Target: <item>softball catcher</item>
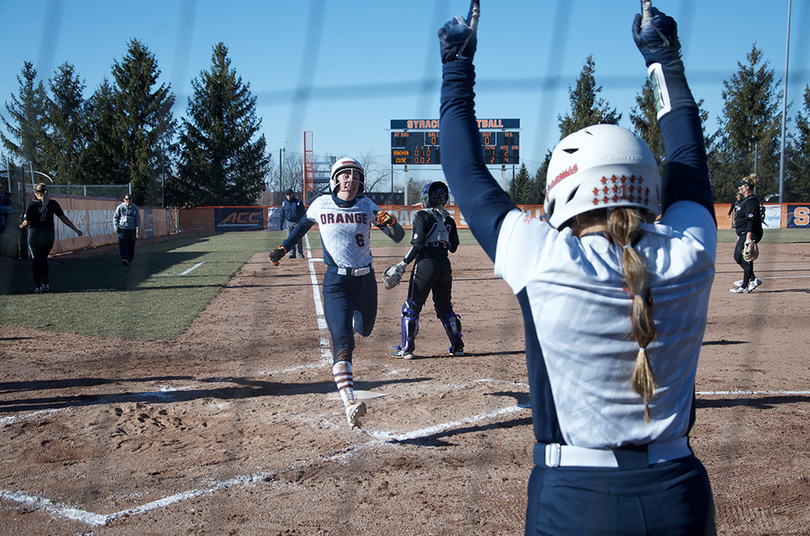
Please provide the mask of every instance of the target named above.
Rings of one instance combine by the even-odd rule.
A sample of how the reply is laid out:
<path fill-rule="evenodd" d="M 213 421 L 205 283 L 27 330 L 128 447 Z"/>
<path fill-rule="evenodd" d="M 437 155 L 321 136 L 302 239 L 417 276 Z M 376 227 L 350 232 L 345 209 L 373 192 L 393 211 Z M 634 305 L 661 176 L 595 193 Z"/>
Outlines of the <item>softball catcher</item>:
<path fill-rule="evenodd" d="M 523 315 L 534 435 L 534 464 L 528 488 L 525 534 L 674 535 L 714 534 L 712 493 L 706 470 L 690 449 L 688 435 L 695 418 L 695 377 L 715 270 L 717 230 L 699 112 L 685 78 L 675 20 L 647 5 L 648 18 L 637 14 L 632 27 L 633 38 L 644 58 L 658 98 L 658 122 L 668 157 L 663 181 L 649 146 L 632 132 L 614 125 L 594 125 L 569 135 L 552 152 L 547 175 L 544 221 L 521 212 L 493 178 L 482 159 L 474 103 L 476 30 L 471 16 L 452 19 L 439 32 L 443 71 L 440 126 L 443 171 L 457 203 L 480 245 L 495 263 L 495 274 L 506 281 L 518 298 Z"/>
<path fill-rule="evenodd" d="M 343 402 L 350 427 L 358 429 L 361 425 L 361 418 L 366 412 L 366 404 L 356 398 L 353 387 L 352 355 L 354 347 L 354 331 L 366 338 L 372 333 L 377 313 L 377 286 L 370 247 L 371 226 L 376 226 L 398 244 L 404 237 L 404 230 L 393 215 L 381 210 L 373 201 L 363 195 L 365 175 L 362 165 L 354 159 L 343 157 L 332 166 L 329 183 L 332 194 L 318 197 L 309 207 L 306 214 L 280 246 L 269 254 L 269 261 L 275 265 L 298 243 L 314 224 L 318 223 L 323 249 L 324 261 L 327 267 L 322 286 L 325 318 L 330 332 L 333 350 L 333 377 Z"/>
<path fill-rule="evenodd" d="M 391 356 L 408 360 L 414 357 L 415 339 L 419 329 L 419 316 L 428 296 L 432 292 L 434 307 L 450 341 L 449 354 L 457 356 L 463 355 L 464 348 L 460 317 L 453 310 L 451 301 L 452 285 L 452 271 L 448 253 L 457 251 L 459 241 L 455 220 L 444 208 L 449 198 L 449 191 L 445 183 L 437 181 L 424 186 L 421 191 L 421 203 L 423 208 L 417 212 L 413 220 L 412 247 L 401 262 L 386 269 L 384 280 L 386 288 L 395 287 L 409 262 L 416 261 L 410 277 L 408 293 L 402 308 L 401 319 L 401 345 L 395 346 Z"/>

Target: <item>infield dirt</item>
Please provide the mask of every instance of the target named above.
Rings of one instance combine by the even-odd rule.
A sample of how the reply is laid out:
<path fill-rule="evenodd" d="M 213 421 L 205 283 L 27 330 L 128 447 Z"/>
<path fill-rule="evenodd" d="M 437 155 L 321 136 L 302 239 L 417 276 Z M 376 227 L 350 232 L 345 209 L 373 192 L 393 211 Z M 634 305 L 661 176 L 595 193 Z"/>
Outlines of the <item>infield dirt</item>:
<path fill-rule="evenodd" d="M 349 430 L 331 378 L 328 333 L 319 328 L 310 262 L 296 258 L 271 267 L 262 253 L 254 256 L 184 334 L 173 341 L 135 342 L 0 326 L 0 533 L 19 535 L 383 535 L 505 535 L 522 534 L 533 438 L 526 380 L 523 326 L 517 301 L 506 284 L 493 276 L 492 265 L 478 246 L 464 246 L 453 256 L 455 309 L 462 317 L 467 354 L 461 357 L 446 356 L 448 341 L 429 303 L 422 315 L 415 360 L 391 359 L 389 348 L 399 340 L 399 315 L 406 287 L 381 292 L 375 333 L 357 342 L 354 364 L 356 389 L 386 395 L 370 399 L 362 431 Z M 707 467 L 714 488 L 719 534 L 810 534 L 810 365 L 806 356 L 810 341 L 808 244 L 763 244 L 756 267 L 764 285 L 748 296 L 727 291 L 743 272 L 731 259 L 732 244 L 720 244 L 709 319 L 697 380 L 697 421 L 691 435 L 693 449 Z M 402 249 L 374 248 L 376 272 L 401 259 Z M 312 263 L 316 280 L 322 277 L 323 263 Z"/>

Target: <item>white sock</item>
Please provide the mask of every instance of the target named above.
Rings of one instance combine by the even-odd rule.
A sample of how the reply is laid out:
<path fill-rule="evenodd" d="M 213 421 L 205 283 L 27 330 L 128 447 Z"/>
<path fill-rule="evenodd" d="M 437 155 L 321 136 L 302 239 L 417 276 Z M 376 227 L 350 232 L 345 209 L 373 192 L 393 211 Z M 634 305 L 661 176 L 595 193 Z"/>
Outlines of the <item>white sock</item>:
<path fill-rule="evenodd" d="M 352 367 L 351 363 L 346 361 L 339 361 L 333 365 L 333 375 L 335 382 L 344 404 L 347 407 L 354 402 L 353 378 Z"/>

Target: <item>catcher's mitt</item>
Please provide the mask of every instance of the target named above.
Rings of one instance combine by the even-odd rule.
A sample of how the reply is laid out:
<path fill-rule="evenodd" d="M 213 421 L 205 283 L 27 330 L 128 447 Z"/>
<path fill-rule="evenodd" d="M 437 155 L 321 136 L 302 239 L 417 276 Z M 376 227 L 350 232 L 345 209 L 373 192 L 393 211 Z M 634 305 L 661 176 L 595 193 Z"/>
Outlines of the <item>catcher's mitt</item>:
<path fill-rule="evenodd" d="M 758 246 L 756 242 L 752 240 L 749 240 L 745 242 L 742 255 L 744 260 L 749 263 L 754 261 L 758 258 L 759 254 Z"/>
<path fill-rule="evenodd" d="M 406 267 L 404 261 L 387 267 L 381 276 L 386 290 L 390 290 L 399 284 Z"/>

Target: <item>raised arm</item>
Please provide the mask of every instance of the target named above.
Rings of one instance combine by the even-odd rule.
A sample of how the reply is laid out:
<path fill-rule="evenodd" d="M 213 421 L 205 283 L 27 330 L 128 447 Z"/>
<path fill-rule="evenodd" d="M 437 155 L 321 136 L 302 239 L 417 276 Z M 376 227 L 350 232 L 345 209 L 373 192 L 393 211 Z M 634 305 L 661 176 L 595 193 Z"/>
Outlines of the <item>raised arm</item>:
<path fill-rule="evenodd" d="M 632 30 L 634 40 L 644 58 L 657 96 L 658 120 L 666 155 L 666 165 L 663 181 L 662 212 L 678 200 L 690 200 L 705 206 L 714 218 L 714 204 L 708 174 L 707 160 L 699 111 L 688 85 L 681 56 L 681 49 L 675 20 L 653 7 L 649 20 L 638 13 L 634 20 Z"/>
<path fill-rule="evenodd" d="M 439 32 L 440 46 L 443 65 L 443 80 L 441 92 L 440 125 L 440 143 L 442 154 L 442 167 L 445 177 L 459 207 L 474 235 L 489 257 L 494 260 L 498 233 L 503 217 L 516 206 L 509 196 L 498 184 L 485 166 L 474 108 L 474 87 L 475 72 L 472 62 L 477 42 L 475 29 L 471 27 L 468 21 L 473 20 L 472 11 L 466 20 L 458 16 L 446 24 Z"/>

